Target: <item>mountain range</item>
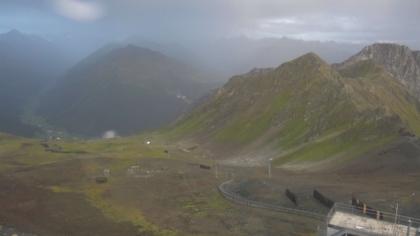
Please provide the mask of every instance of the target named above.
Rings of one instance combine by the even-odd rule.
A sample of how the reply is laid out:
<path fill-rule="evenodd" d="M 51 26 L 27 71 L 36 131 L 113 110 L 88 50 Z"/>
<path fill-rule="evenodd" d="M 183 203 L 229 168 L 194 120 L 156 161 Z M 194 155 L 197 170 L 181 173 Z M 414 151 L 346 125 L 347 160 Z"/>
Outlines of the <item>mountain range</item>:
<path fill-rule="evenodd" d="M 151 49 L 172 57 L 199 68 L 211 75 L 210 79 L 213 81 L 221 81 L 226 82 L 227 79 L 234 75 L 248 71 L 254 68 L 265 67 L 272 67 L 290 60 L 307 52 L 312 51 L 324 58 L 327 62 L 332 63 L 341 62 L 361 49 L 364 46 L 360 44 L 341 43 L 330 41 L 308 41 L 289 38 L 267 38 L 257 39 L 249 38 L 245 36 L 224 38 L 200 42 L 190 42 L 186 44 L 180 44 L 168 42 L 157 42 L 138 36 L 130 36 L 122 42 L 125 44 L 130 44 Z"/>
<path fill-rule="evenodd" d="M 318 44 L 310 46 L 306 41 L 293 54 L 279 47 L 278 40 L 262 43 L 273 47 L 250 47 L 242 53 L 233 53 L 219 62 L 230 61 L 225 67 L 232 69 L 230 73 L 251 66 L 243 61 L 262 59 L 254 66 L 272 64 L 272 54 L 278 53 L 279 62 L 311 47 L 319 48 L 325 60 L 314 53 L 309 53 L 273 68 L 254 69 L 245 74 L 234 76 L 223 86 L 215 90 L 212 75 L 182 60 L 182 50 L 172 50 L 170 46 L 165 52 L 176 57 L 171 57 L 154 50 L 130 44 L 110 44 L 96 51 L 66 71 L 65 58 L 53 44 L 38 37 L 12 31 L 0 36 L 0 67 L 1 100 L 0 131 L 33 137 L 38 128 L 21 123 L 22 109 L 35 98 L 39 97 L 39 105 L 36 110 L 36 114 L 54 127 L 66 130 L 71 134 L 87 137 L 100 137 L 109 130 L 121 135 L 131 135 L 151 130 L 162 129 L 165 135 L 178 141 L 196 143 L 229 163 L 247 165 L 262 165 L 272 158 L 277 165 L 286 167 L 309 166 L 352 158 L 381 148 L 397 141 L 409 139 L 420 133 L 420 52 L 401 45 L 382 43 L 367 46 L 359 52 L 340 63 L 330 64 L 344 56 L 350 49 L 346 47 L 334 57 L 333 50 L 340 45 Z M 295 40 L 282 39 L 282 45 L 295 45 Z M 270 52 L 268 58 L 257 53 L 263 51 Z M 214 55 L 223 47 L 214 47 Z M 160 48 L 159 44 L 152 43 L 150 47 Z M 256 45 L 244 39 L 246 45 Z M 235 48 L 225 50 L 224 55 Z M 175 121 L 169 128 L 163 128 Z M 230 66 L 236 62 L 238 67 Z"/>
<path fill-rule="evenodd" d="M 32 136 L 56 129 L 68 131 L 72 134 L 86 136 L 97 136 L 108 130 L 115 130 L 122 135 L 133 134 L 141 131 L 158 128 L 173 121 L 201 97 L 225 80 L 225 76 L 257 66 L 270 65 L 277 61 L 284 61 L 303 51 L 314 49 L 332 60 L 348 55 L 353 49 L 347 45 L 332 43 L 308 42 L 289 39 L 255 40 L 238 38 L 185 47 L 175 44 L 162 44 L 136 37 L 132 37 L 121 43 L 108 44 L 92 53 L 72 67 L 74 59 L 68 49 L 58 49 L 57 45 L 40 37 L 13 30 L 0 36 L 0 98 L 2 99 L 0 121 L 0 131 L 27 136 Z M 297 52 L 289 49 L 294 45 L 299 45 Z M 337 56 L 331 58 L 333 50 Z"/>
<path fill-rule="evenodd" d="M 342 43 L 332 42 L 308 41 L 289 38 L 272 38 L 254 39 L 243 36 L 244 37 L 235 37 L 217 40 L 203 45 L 201 44 L 192 46 L 191 53 L 184 57 L 188 58 L 188 56 L 192 58 L 190 63 L 195 63 L 207 68 L 215 74 L 220 74 L 224 80 L 233 76 L 255 68 L 259 68 L 274 67 L 308 52 L 313 52 L 320 56 L 329 63 L 335 63 L 343 61 L 361 49 L 364 45 L 358 44 Z"/>
<path fill-rule="evenodd" d="M 213 151 L 214 157 L 220 157 L 229 163 L 248 165 L 264 165 L 272 158 L 277 166 L 295 168 L 351 159 L 373 150 L 377 150 L 395 141 L 420 135 L 420 106 L 415 85 L 419 80 L 418 73 L 418 52 L 413 52 L 404 46 L 389 44 L 375 44 L 365 48 L 359 53 L 342 63 L 330 65 L 314 53 L 309 53 L 275 68 L 255 69 L 246 74 L 232 77 L 226 85 L 216 91 L 205 101 L 166 132 L 170 136 L 196 143 Z"/>

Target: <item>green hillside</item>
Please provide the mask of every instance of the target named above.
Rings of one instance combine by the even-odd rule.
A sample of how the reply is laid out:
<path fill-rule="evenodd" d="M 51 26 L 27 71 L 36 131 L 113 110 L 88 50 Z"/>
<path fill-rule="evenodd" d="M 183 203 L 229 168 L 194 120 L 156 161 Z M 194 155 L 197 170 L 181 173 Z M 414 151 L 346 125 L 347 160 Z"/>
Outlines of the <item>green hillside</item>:
<path fill-rule="evenodd" d="M 275 162 L 279 165 L 317 161 L 339 156 L 350 158 L 390 142 L 399 137 L 402 131 L 420 134 L 420 115 L 417 102 L 400 83 L 392 78 L 379 67 L 369 61 L 364 61 L 337 71 L 312 52 L 276 68 L 256 70 L 244 75 L 233 77 L 225 86 L 214 93 L 212 97 L 178 122 L 173 128 L 166 131 L 170 137 L 189 139 L 212 148 L 219 155 L 240 157 L 253 154 L 266 161 L 270 158 L 275 158 Z"/>

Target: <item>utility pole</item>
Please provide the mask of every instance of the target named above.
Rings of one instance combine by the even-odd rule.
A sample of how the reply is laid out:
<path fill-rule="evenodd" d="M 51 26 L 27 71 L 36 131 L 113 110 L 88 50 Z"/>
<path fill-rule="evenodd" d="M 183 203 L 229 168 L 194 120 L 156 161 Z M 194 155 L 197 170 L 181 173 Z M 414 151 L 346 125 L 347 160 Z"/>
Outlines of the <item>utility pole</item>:
<path fill-rule="evenodd" d="M 215 172 L 215 176 L 217 180 L 218 178 L 218 164 L 216 160 L 214 164 Z"/>
<path fill-rule="evenodd" d="M 170 158 L 170 154 L 168 149 L 165 149 L 164 151 L 167 155 L 168 160 Z"/>
<path fill-rule="evenodd" d="M 409 224 L 407 230 L 407 234 L 405 235 L 410 236 L 411 224 L 412 222 L 410 218 L 408 221 Z"/>
<path fill-rule="evenodd" d="M 397 224 L 398 213 L 398 209 L 399 205 L 398 207 L 398 201 L 396 202 L 396 206 L 395 219 L 395 224 Z"/>
<path fill-rule="evenodd" d="M 274 159 L 270 158 L 268 164 L 268 178 L 271 178 L 272 173 L 271 175 L 271 170 L 272 166 L 271 168 L 272 162 L 272 160 Z"/>

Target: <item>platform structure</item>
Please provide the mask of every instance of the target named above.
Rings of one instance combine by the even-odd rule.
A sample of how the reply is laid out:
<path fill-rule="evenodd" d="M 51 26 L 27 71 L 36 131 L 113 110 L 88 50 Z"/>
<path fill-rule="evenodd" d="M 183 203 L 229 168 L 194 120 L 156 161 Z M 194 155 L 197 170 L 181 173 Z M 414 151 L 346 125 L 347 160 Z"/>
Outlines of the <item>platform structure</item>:
<path fill-rule="evenodd" d="M 420 236 L 420 219 L 399 215 L 395 213 L 390 213 L 379 211 L 366 213 L 366 209 L 361 209 L 349 204 L 336 203 L 327 216 L 327 225 L 326 236 L 377 236 L 381 235 L 388 236 Z"/>

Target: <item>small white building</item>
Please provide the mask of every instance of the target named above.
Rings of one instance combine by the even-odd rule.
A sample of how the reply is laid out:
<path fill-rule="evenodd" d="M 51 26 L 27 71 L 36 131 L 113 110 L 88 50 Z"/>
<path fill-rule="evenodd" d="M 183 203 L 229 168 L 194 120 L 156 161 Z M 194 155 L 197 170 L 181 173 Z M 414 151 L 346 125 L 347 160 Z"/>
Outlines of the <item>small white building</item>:
<path fill-rule="evenodd" d="M 381 235 L 394 236 L 420 236 L 420 219 L 418 219 L 380 211 L 366 213 L 366 209 L 359 209 L 356 207 L 351 205 L 336 203 L 327 216 L 327 225 L 326 236 L 377 236 Z"/>
<path fill-rule="evenodd" d="M 110 177 L 111 173 L 110 169 L 104 169 L 103 172 L 103 176 L 108 177 Z"/>
<path fill-rule="evenodd" d="M 127 175 L 129 176 L 133 176 L 137 175 L 140 171 L 140 166 L 136 165 L 134 166 L 130 166 L 127 170 Z"/>

